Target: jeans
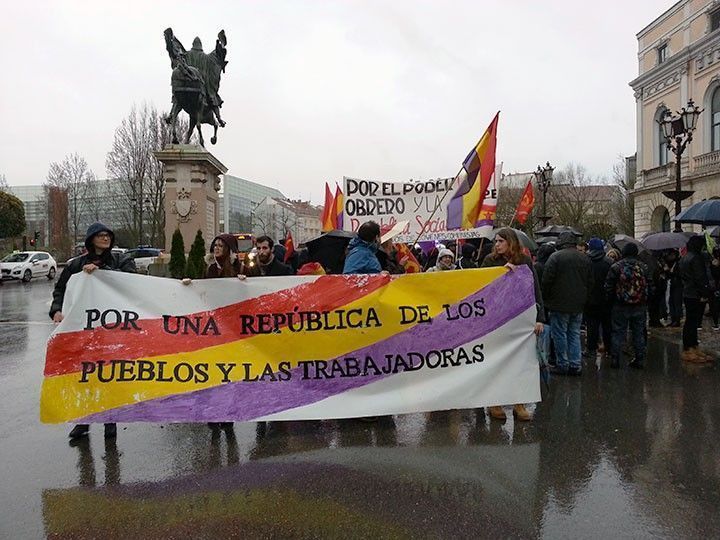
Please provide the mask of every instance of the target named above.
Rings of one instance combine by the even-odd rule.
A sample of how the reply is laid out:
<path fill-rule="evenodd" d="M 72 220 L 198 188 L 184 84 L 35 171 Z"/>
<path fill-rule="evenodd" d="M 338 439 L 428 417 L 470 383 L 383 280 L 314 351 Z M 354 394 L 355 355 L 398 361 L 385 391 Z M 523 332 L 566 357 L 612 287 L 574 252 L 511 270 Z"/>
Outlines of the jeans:
<path fill-rule="evenodd" d="M 612 307 L 612 357 L 613 361 L 619 364 L 622 359 L 622 353 L 625 343 L 628 326 L 629 325 L 631 334 L 636 363 L 641 364 L 645 361 L 646 346 L 645 331 L 647 315 L 647 307 L 644 305 L 617 305 Z"/>
<path fill-rule="evenodd" d="M 556 365 L 559 370 L 565 370 L 569 369 L 581 371 L 581 342 L 580 333 L 583 313 L 572 313 L 552 312 L 551 310 L 550 315 L 551 336 L 555 347 L 556 359 Z"/>
<path fill-rule="evenodd" d="M 686 318 L 683 327 L 683 349 L 686 350 L 698 347 L 698 336 L 697 329 L 702 325 L 702 318 L 704 311 L 705 304 L 698 299 L 690 298 L 684 298 Z"/>
<path fill-rule="evenodd" d="M 590 353 L 597 352 L 600 335 L 600 331 L 602 328 L 602 337 L 605 350 L 608 354 L 611 350 L 611 313 L 609 309 L 601 308 L 589 308 L 585 314 L 587 325 L 587 348 Z"/>

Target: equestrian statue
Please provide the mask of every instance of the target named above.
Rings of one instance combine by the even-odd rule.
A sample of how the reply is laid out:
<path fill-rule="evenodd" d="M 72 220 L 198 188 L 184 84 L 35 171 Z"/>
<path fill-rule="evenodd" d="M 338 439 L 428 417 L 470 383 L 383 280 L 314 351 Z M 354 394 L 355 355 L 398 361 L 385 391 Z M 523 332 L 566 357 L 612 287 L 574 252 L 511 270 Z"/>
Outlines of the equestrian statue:
<path fill-rule="evenodd" d="M 218 35 L 214 50 L 207 55 L 203 50 L 201 41 L 198 37 L 194 39 L 191 50 L 187 51 L 173 33 L 172 28 L 167 28 L 164 33 L 167 50 L 171 60 L 172 74 L 171 80 L 172 92 L 172 109 L 165 121 L 172 126 L 172 143 L 179 144 L 176 129 L 177 116 L 183 109 L 189 116 L 189 127 L 184 139 L 184 144 L 189 144 L 194 128 L 197 127 L 200 145 L 204 147 L 204 140 L 201 129 L 201 124 L 211 124 L 214 128 L 214 133 L 211 139 L 212 144 L 216 144 L 218 127 L 225 127 L 225 122 L 221 119 L 220 110 L 223 102 L 218 93 L 221 76 L 225 71 L 226 61 L 226 37 L 223 29 Z"/>

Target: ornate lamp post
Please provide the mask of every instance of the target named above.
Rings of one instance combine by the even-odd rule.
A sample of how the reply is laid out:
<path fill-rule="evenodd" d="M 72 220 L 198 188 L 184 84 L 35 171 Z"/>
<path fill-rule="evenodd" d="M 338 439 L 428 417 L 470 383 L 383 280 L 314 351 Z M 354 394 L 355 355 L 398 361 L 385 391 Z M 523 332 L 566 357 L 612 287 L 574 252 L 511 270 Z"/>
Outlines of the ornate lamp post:
<path fill-rule="evenodd" d="M 546 200 L 546 195 L 552 181 L 554 167 L 550 166 L 549 162 L 547 162 L 545 167 L 538 166 L 538 167 L 534 174 L 535 176 L 537 186 L 542 194 L 542 215 L 537 217 L 542 221 L 542 226 L 545 227 L 552 216 L 547 215 Z"/>
<path fill-rule="evenodd" d="M 673 116 L 667 109 L 663 118 L 659 121 L 668 149 L 672 151 L 675 156 L 676 180 L 675 190 L 663 191 L 663 195 L 675 202 L 675 217 L 681 212 L 681 202 L 691 196 L 694 192 L 681 190 L 681 157 L 688 144 L 692 141 L 693 132 L 696 128 L 698 117 L 704 111 L 696 106 L 691 98 L 686 105 L 680 112 Z M 674 232 L 682 232 L 681 224 L 675 221 Z"/>

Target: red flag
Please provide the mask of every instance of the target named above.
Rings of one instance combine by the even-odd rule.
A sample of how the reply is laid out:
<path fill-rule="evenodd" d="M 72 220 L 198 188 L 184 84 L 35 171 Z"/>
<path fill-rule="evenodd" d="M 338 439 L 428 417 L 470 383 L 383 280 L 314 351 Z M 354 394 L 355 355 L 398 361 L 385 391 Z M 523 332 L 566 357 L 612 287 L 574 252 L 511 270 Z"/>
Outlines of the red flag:
<path fill-rule="evenodd" d="M 531 180 L 529 180 L 515 212 L 515 218 L 519 223 L 523 224 L 526 222 L 527 218 L 534 206 L 535 201 L 533 188 Z"/>
<path fill-rule="evenodd" d="M 335 200 L 329 186 L 326 181 L 325 190 L 325 197 L 324 206 L 321 218 L 321 230 L 324 232 L 333 230 L 335 227 L 335 218 L 334 214 L 335 208 Z"/>
<path fill-rule="evenodd" d="M 285 250 L 284 262 L 287 262 L 293 254 L 295 252 L 293 239 L 290 231 L 288 229 L 287 233 L 284 246 L 286 251 Z"/>

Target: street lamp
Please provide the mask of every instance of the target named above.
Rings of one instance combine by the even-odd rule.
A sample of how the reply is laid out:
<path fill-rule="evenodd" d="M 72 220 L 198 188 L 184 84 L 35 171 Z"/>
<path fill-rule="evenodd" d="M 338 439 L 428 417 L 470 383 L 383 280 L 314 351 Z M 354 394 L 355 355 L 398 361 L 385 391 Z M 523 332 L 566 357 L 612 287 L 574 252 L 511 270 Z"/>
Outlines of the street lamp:
<path fill-rule="evenodd" d="M 692 141 L 693 132 L 696 128 L 698 117 L 704 111 L 695 105 L 691 98 L 677 115 L 673 115 L 667 109 L 662 119 L 658 120 L 668 148 L 675 155 L 676 181 L 675 190 L 663 191 L 663 195 L 675 202 L 675 217 L 681 212 L 681 202 L 691 196 L 694 192 L 681 190 L 681 157 L 688 144 Z M 674 232 L 682 232 L 681 224 L 675 221 Z"/>
<path fill-rule="evenodd" d="M 542 215 L 537 217 L 542 221 L 543 228 L 552 217 L 547 215 L 546 200 L 546 195 L 552 181 L 554 167 L 550 166 L 549 162 L 547 162 L 545 167 L 538 166 L 537 170 L 534 173 L 538 189 L 542 192 Z"/>

